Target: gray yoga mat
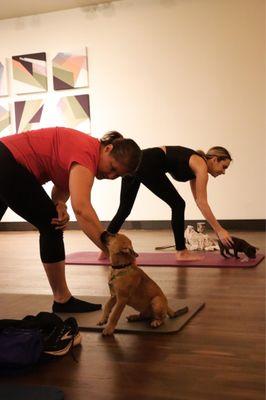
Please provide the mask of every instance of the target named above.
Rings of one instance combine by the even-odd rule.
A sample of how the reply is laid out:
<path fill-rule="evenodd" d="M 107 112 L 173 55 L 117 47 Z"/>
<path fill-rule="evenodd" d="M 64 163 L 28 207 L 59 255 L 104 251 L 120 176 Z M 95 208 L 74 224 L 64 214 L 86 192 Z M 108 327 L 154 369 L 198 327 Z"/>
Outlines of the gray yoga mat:
<path fill-rule="evenodd" d="M 186 299 L 180 299 L 172 298 L 168 300 L 171 307 L 176 310 L 187 306 L 189 310 L 187 313 L 172 319 L 166 318 L 165 323 L 161 326 L 155 329 L 150 327 L 149 323 L 147 321 L 137 322 L 129 322 L 126 320 L 126 316 L 131 314 L 138 313 L 135 310 L 127 306 L 122 314 L 117 326 L 116 331 L 127 332 L 139 332 L 166 333 L 177 332 L 183 328 L 204 306 L 205 302 Z M 1 308 L 0 315 L 0 319 L 21 319 L 28 315 L 35 315 L 41 311 L 46 311 L 51 312 L 52 296 L 45 295 L 23 294 L 0 294 L 0 300 Z M 103 328 L 102 326 L 97 326 L 97 323 L 100 319 L 102 312 L 101 310 L 89 313 L 65 314 L 58 314 L 64 319 L 73 316 L 77 319 L 78 324 L 81 330 L 96 331 L 102 332 Z M 100 303 L 104 305 L 108 299 L 108 297 L 82 296 L 80 298 L 91 302 Z"/>

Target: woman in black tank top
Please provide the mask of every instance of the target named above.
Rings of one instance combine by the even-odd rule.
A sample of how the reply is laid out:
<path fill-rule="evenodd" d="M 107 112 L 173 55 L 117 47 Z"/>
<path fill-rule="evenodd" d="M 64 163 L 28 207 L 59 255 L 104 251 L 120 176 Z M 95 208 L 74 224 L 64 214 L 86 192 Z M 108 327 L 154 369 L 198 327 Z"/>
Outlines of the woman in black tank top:
<path fill-rule="evenodd" d="M 175 239 L 176 253 L 177 260 L 194 260 L 198 258 L 194 253 L 188 251 L 185 246 L 184 231 L 184 220 L 185 202 L 166 175 L 167 172 L 177 181 L 185 182 L 189 181 L 194 198 L 198 207 L 206 219 L 212 227 L 221 241 L 226 245 L 230 246 L 231 238 L 229 234 L 218 222 L 212 212 L 207 199 L 207 190 L 208 174 L 216 177 L 224 173 L 229 166 L 232 159 L 228 151 L 222 147 L 213 147 L 206 153 L 179 146 L 167 146 L 163 147 L 148 148 L 142 151 L 142 160 L 138 169 L 134 176 L 126 176 L 122 180 L 120 199 L 120 204 L 117 212 L 108 227 L 108 231 L 112 233 L 117 233 L 125 220 L 129 216 L 138 192 L 141 183 L 143 184 L 157 196 L 169 205 L 172 211 L 171 224 Z M 100 258 L 104 257 L 103 253 Z"/>

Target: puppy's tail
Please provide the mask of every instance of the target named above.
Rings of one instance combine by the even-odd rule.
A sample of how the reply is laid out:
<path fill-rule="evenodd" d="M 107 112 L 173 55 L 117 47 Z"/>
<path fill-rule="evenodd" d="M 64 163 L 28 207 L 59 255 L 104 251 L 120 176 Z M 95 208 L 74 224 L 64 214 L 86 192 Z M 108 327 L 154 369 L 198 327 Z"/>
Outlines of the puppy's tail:
<path fill-rule="evenodd" d="M 182 308 L 177 309 L 179 310 L 173 311 L 168 305 L 167 309 L 167 313 L 170 318 L 175 318 L 187 313 L 189 310 L 190 309 L 186 306 Z"/>

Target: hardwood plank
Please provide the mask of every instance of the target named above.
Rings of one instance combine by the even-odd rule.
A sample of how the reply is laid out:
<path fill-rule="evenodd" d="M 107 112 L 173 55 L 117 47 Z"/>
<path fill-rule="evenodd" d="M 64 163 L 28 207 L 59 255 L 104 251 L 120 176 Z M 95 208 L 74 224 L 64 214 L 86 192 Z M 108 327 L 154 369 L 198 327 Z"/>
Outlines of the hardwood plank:
<path fill-rule="evenodd" d="M 265 391 L 265 260 L 255 268 L 242 270 L 236 269 L 215 269 L 155 267 L 143 268 L 151 277 L 157 281 L 168 297 L 203 299 L 207 306 L 179 334 L 159 335 L 117 334 L 112 338 L 104 338 L 97 333 L 89 332 L 83 333 L 83 345 L 75 350 L 78 364 L 69 355 L 45 365 L 39 365 L 29 374 L 13 378 L 1 377 L 0 382 L 56 385 L 64 391 L 66 400 L 84 400 L 90 398 L 94 400 L 132 400 L 137 398 L 144 400 L 263 400 Z M 49 294 L 50 289 L 38 256 L 38 232 L 0 232 L 0 293 L 32 293 Z M 108 295 L 107 278 L 108 268 L 102 267 L 68 266 L 67 271 L 68 284 L 75 295 L 88 295 L 103 296 Z M 151 251 L 155 246 L 172 243 L 170 231 L 131 231 L 126 232 L 133 241 L 136 251 Z M 96 249 L 80 231 L 66 231 L 65 236 L 66 252 L 90 250 Z M 265 251 L 265 234 L 261 232 L 235 232 L 235 235 L 242 237 Z"/>

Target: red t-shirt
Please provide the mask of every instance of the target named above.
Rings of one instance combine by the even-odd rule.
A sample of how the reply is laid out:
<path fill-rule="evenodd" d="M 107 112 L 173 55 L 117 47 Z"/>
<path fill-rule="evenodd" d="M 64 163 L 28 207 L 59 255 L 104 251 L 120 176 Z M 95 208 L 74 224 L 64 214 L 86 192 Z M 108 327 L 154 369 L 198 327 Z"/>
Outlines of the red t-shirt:
<path fill-rule="evenodd" d="M 25 132 L 4 137 L 0 139 L 11 152 L 16 160 L 30 171 L 37 179 L 42 184 L 51 181 L 57 186 L 64 191 L 68 191 L 69 185 L 69 174 L 71 165 L 75 162 L 89 169 L 95 177 L 99 161 L 100 142 L 99 140 L 79 131 L 73 129 L 61 127 L 55 127 L 53 128 L 47 128 Z"/>

